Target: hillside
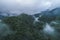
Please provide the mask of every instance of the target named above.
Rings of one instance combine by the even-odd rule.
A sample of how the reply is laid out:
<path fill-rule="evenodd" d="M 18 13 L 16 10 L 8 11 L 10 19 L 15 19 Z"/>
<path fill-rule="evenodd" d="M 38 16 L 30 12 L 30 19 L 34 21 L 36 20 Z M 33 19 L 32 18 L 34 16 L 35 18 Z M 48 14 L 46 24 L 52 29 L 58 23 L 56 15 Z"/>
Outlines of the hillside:
<path fill-rule="evenodd" d="M 23 14 L 21 14 L 17 16 L 12 16 L 8 17 L 8 16 L 2 20 L 5 24 L 9 26 L 10 30 L 13 30 L 14 32 L 14 33 L 9 35 L 9 34 L 5 36 L 2 37 L 2 40 L 60 40 L 59 36 L 60 38 L 60 33 L 59 35 L 60 31 L 60 8 L 56 8 L 51 10 L 40 12 L 42 13 L 38 13 L 33 15 Z M 54 27 L 54 31 L 53 29 Z M 0 24 L 0 26 L 1 26 L 1 25 Z M 52 30 L 53 30 L 53 31 L 52 32 Z M 52 36 L 52 34 L 53 34 L 53 35 Z"/>

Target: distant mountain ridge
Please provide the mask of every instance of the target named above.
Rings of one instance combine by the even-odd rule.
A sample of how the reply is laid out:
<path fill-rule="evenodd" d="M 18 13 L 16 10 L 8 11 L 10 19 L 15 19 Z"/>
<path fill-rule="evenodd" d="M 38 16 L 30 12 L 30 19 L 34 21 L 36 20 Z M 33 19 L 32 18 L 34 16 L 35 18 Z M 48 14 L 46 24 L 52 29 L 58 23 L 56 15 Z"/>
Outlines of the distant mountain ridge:
<path fill-rule="evenodd" d="M 58 16 L 60 19 L 60 8 L 55 8 L 55 9 L 44 11 L 40 13 L 34 14 L 35 17 L 39 17 L 39 20 L 42 21 L 52 21 L 56 19 Z M 40 16 L 41 16 L 41 17 L 40 18 Z"/>
<path fill-rule="evenodd" d="M 36 17 L 42 16 L 41 17 L 43 16 L 51 18 L 52 17 L 60 16 L 60 8 L 54 8 L 56 9 L 48 10 L 44 11 L 40 13 L 34 14 L 35 18 Z M 14 16 L 14 14 L 6 13 L 7 12 L 3 13 L 5 12 L 0 12 L 0 19 L 4 18 L 6 16 L 12 16 L 10 15 Z M 16 15 L 15 14 L 15 16 L 16 16 Z"/>
<path fill-rule="evenodd" d="M 55 16 L 60 15 L 60 8 L 56 8 L 49 11 L 48 9 L 48 11 L 44 11 L 40 13 L 34 14 L 34 16 L 38 17 L 40 15 L 51 16 Z"/>

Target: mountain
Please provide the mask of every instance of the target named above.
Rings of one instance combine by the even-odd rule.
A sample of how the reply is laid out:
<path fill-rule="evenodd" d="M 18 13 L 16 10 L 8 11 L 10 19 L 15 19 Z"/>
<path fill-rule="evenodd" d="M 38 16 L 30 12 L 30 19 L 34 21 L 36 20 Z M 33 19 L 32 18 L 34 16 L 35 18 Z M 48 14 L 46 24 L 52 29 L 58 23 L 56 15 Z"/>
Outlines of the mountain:
<path fill-rule="evenodd" d="M 0 12 L 0 19 L 2 19 L 6 17 L 14 16 L 18 16 L 17 15 L 9 12 Z"/>
<path fill-rule="evenodd" d="M 41 11 L 43 12 L 35 14 L 32 16 L 38 17 L 40 21 L 47 21 L 45 22 L 49 21 L 47 20 L 51 21 L 56 19 L 56 17 L 60 16 L 60 8 L 55 8 L 51 10 Z M 14 14 L 12 14 L 8 12 L 0 12 L 0 19 L 4 18 L 6 16 L 17 16 Z M 51 19 L 52 20 L 50 20 L 50 19 Z"/>
<path fill-rule="evenodd" d="M 3 38 L 5 40 L 6 39 L 6 40 L 55 40 L 57 36 L 57 40 L 60 40 L 59 36 L 60 37 L 60 33 L 59 32 L 60 32 L 60 20 L 58 21 L 58 19 L 60 19 L 60 16 L 57 15 L 60 15 L 60 9 L 59 8 L 56 8 L 51 10 L 47 10 L 40 13 L 38 13 L 33 15 L 23 14 L 17 16 L 11 16 L 11 17 L 8 17 L 6 19 L 3 19 L 3 22 L 8 25 L 11 30 L 13 30 L 15 33 L 13 33 L 14 35 L 11 34 L 11 35 L 9 35 Z M 50 33 L 55 32 L 55 33 L 53 33 L 53 35 L 51 36 Z M 50 24 L 48 24 L 52 22 L 52 25 Z M 57 24 L 55 20 L 57 20 Z M 56 24 L 53 24 L 53 23 L 56 23 Z M 55 27 L 52 29 L 52 27 Z M 56 33 L 57 35 L 54 34 Z M 45 31 L 44 33 L 43 31 Z M 47 33 L 46 35 L 45 33 Z M 57 34 L 56 31 L 57 31 Z M 58 28 L 59 27 L 59 29 Z M 45 29 L 43 30 L 43 29 Z M 48 29 L 46 30 L 46 29 Z M 55 30 L 55 29 L 57 29 Z M 52 21 L 53 21 L 53 22 Z M 59 32 L 58 32 L 59 31 Z M 59 39 L 58 38 L 59 38 Z"/>
<path fill-rule="evenodd" d="M 2 19 L 6 17 L 5 13 L 0 11 L 0 19 Z"/>
<path fill-rule="evenodd" d="M 55 8 L 55 9 L 43 11 L 43 12 L 35 14 L 35 16 L 43 15 L 48 16 L 53 16 L 60 15 L 60 8 Z"/>
<path fill-rule="evenodd" d="M 6 17 L 2 15 L 1 16 L 0 14 L 0 19 L 2 19 Z"/>
<path fill-rule="evenodd" d="M 59 14 L 60 16 L 60 8 L 56 8 L 50 11 L 50 12 L 55 14 L 58 15 Z"/>
<path fill-rule="evenodd" d="M 50 22 L 54 20 L 59 17 L 60 20 L 60 8 L 54 8 L 56 9 L 48 10 L 44 11 L 40 13 L 34 14 L 35 17 L 39 17 L 39 20 L 42 21 L 46 22 L 50 21 Z"/>

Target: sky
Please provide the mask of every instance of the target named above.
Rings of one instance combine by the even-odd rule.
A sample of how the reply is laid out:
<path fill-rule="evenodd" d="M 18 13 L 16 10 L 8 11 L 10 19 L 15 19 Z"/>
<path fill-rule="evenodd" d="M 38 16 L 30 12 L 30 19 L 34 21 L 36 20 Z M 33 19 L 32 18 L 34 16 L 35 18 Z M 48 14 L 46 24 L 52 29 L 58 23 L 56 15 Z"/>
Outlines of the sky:
<path fill-rule="evenodd" d="M 5 12 L 10 12 L 10 14 L 13 13 L 13 14 L 17 14 L 26 13 L 31 15 L 34 14 L 38 13 L 42 11 L 44 11 L 48 9 L 53 9 L 57 7 L 60 7 L 60 0 L 0 0 L 0 11 Z"/>

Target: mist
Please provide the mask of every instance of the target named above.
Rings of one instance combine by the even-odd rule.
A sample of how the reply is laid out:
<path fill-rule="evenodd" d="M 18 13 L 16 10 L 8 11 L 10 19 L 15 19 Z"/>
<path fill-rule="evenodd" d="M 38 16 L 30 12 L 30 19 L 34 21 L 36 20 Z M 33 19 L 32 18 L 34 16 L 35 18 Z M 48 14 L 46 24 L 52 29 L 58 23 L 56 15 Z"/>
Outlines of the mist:
<path fill-rule="evenodd" d="M 49 25 L 51 24 L 46 23 L 44 28 L 43 29 L 44 33 L 51 35 L 54 35 L 56 31 L 55 30 L 52 26 Z"/>
<path fill-rule="evenodd" d="M 47 23 L 44 24 L 44 21 L 47 21 L 48 19 L 47 20 L 44 20 L 44 17 L 42 21 L 42 24 L 41 25 L 39 23 L 40 23 L 40 21 L 39 18 L 43 17 L 44 15 L 41 15 L 38 17 L 33 16 L 34 14 L 41 13 L 42 11 L 46 11 L 46 10 L 52 10 L 52 9 L 60 7 L 60 0 L 0 0 L 0 16 L 2 14 L 2 15 L 7 15 L 7 12 L 9 15 L 8 16 L 12 16 L 15 15 L 16 19 L 13 16 L 11 20 L 14 18 L 14 20 L 13 20 L 15 24 L 15 21 L 17 22 L 16 24 L 19 24 L 17 26 L 18 29 L 20 30 L 19 28 L 20 28 L 21 23 L 23 24 L 24 28 L 26 27 L 24 26 L 25 25 L 24 22 L 25 22 L 24 19 L 26 17 L 22 16 L 22 18 L 20 16 L 16 17 L 16 15 L 22 14 L 22 13 L 29 14 L 29 15 L 33 16 L 34 19 L 34 22 L 32 24 L 34 23 L 35 24 L 35 23 L 38 23 L 38 25 L 37 26 L 39 26 L 39 28 L 37 27 L 37 28 L 35 28 L 35 25 L 32 26 L 32 27 L 29 27 L 29 28 L 27 27 L 26 28 L 30 29 L 29 28 L 30 28 L 34 30 L 34 33 L 36 30 L 38 30 L 38 32 L 35 32 L 39 34 L 40 33 L 40 30 L 42 31 L 43 34 L 41 34 L 47 36 L 48 35 L 48 36 L 51 36 L 51 39 L 53 37 L 59 38 L 60 35 L 56 28 L 55 28 L 55 26 L 51 26 L 51 24 Z M 4 36 L 11 35 L 15 33 L 14 31 L 9 28 L 11 26 L 7 25 L 7 23 L 4 23 L 2 20 L 0 20 L 0 37 L 4 37 Z M 26 34 L 29 35 L 29 37 L 27 36 L 27 38 L 30 38 L 30 35 L 31 35 L 30 32 L 28 32 Z M 23 21 L 23 23 L 22 22 L 20 23 L 20 19 L 17 18 L 21 18 L 22 20 L 21 21 Z M 54 23 L 54 24 L 59 24 L 55 22 L 53 20 L 52 23 Z M 27 22 L 27 24 L 26 24 L 27 26 L 31 26 L 30 24 L 29 25 L 27 25 L 29 23 Z M 42 25 L 43 26 L 41 30 L 40 27 Z M 26 29 L 22 30 L 24 34 L 24 31 Z M 26 20 L 30 21 L 26 18 Z M 49 14 L 47 14 L 48 16 L 47 17 L 49 16 Z M 18 31 L 18 33 L 21 31 Z M 16 21 L 16 19 L 18 20 Z M 14 26 L 16 25 L 14 24 Z M 28 31 L 27 29 L 26 31 Z M 32 36 L 34 35 L 32 34 Z M 39 35 L 39 37 L 41 36 Z M 13 25 L 12 25 L 13 28 Z M 21 36 L 18 34 L 18 35 Z M 25 34 L 24 35 L 26 36 Z M 44 13 L 43 13 L 44 14 Z M 51 17 L 51 16 L 50 16 Z M 53 17 L 53 16 L 52 16 Z M 22 18 L 23 18 L 23 19 Z M 46 18 L 45 19 L 46 19 Z M 9 20 L 8 20 L 9 21 Z M 44 21 L 43 20 L 44 20 Z M 18 21 L 18 22 L 17 21 Z M 13 23 L 13 22 L 12 23 Z M 40 25 L 40 26 L 39 26 Z M 19 28 L 18 28 L 19 27 Z M 39 30 L 40 29 L 40 30 Z M 37 35 L 36 35 L 37 36 Z M 20 38 L 20 37 L 19 38 Z M 55 38 L 54 39 L 55 39 Z"/>
<path fill-rule="evenodd" d="M 0 22 L 0 40 L 2 36 L 3 38 L 5 36 L 14 34 L 14 31 L 9 28 L 9 25 L 5 24 L 1 19 Z"/>

